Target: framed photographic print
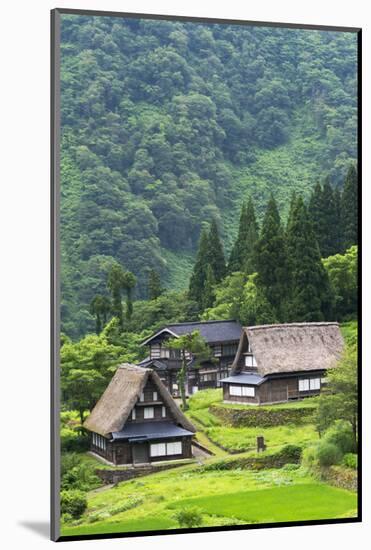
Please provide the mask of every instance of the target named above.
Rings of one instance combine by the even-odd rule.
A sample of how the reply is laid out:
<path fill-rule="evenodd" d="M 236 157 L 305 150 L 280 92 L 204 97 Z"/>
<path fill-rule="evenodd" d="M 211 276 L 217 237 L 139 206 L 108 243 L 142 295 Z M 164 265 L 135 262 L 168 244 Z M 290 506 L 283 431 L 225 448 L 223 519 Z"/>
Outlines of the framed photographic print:
<path fill-rule="evenodd" d="M 360 129 L 361 29 L 57 9 L 52 14 L 52 539 L 67 540 L 361 521 L 360 373 L 357 367 L 360 350 L 359 277 Z"/>

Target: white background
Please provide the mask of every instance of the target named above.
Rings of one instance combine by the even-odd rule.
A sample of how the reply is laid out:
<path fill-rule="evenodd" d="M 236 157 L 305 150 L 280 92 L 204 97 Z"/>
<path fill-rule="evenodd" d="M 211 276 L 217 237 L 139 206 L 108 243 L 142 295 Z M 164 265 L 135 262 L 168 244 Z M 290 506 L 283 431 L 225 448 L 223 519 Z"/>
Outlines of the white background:
<path fill-rule="evenodd" d="M 8 0 L 1 8 L 1 111 L 0 124 L 2 139 L 0 220 L 1 286 L 0 316 L 2 344 L 0 353 L 1 459 L 0 472 L 0 543 L 5 549 L 16 548 L 38 549 L 53 544 L 48 539 L 49 497 L 49 9 L 59 7 L 187 15 L 267 21 L 363 27 L 364 33 L 363 53 L 370 66 L 370 17 L 365 0 L 340 1 L 256 0 L 252 2 L 197 0 L 148 1 L 76 0 L 54 2 L 47 0 L 22 0 L 13 3 Z M 117 548 L 162 550 L 172 548 L 174 544 L 179 548 L 228 547 L 239 544 L 244 547 L 286 549 L 295 548 L 306 549 L 335 547 L 339 550 L 356 547 L 364 549 L 371 539 L 369 498 L 364 494 L 364 524 L 288 528 L 219 533 L 213 533 L 100 541 L 70 542 L 68 548 Z M 363 153 L 364 267 L 368 269 L 364 276 L 364 302 L 368 304 L 370 222 L 368 223 L 370 156 L 369 122 L 370 74 L 364 62 L 364 144 Z M 364 487 L 370 488 L 369 456 L 370 438 L 364 436 Z M 368 311 L 364 308 L 364 348 L 367 359 L 370 320 Z M 364 400 L 364 423 L 369 432 L 370 399 L 366 390 Z M 364 388 L 370 388 L 369 365 L 364 365 Z"/>

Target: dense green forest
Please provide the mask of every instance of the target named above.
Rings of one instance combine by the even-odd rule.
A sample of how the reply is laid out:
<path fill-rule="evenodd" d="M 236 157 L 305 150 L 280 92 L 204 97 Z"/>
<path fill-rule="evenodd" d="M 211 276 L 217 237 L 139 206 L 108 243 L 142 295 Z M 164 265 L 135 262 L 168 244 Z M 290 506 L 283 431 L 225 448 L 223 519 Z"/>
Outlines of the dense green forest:
<path fill-rule="evenodd" d="M 184 300 L 192 271 L 201 234 L 215 225 L 227 259 L 236 243 L 241 207 L 248 197 L 253 199 L 257 224 L 262 225 L 271 193 L 275 199 L 283 223 L 288 219 L 292 192 L 298 192 L 307 202 L 318 182 L 340 192 L 349 167 L 356 158 L 357 141 L 356 68 L 356 35 L 349 33 L 223 25 L 64 15 L 62 21 L 61 80 L 62 116 L 61 180 L 62 331 L 74 339 L 94 331 L 97 318 L 92 301 L 98 295 L 108 295 L 107 281 L 113 265 L 120 264 L 126 277 L 127 307 L 135 309 L 125 318 L 126 330 L 139 333 L 166 318 L 197 317 L 200 312 L 196 302 Z M 228 285 L 219 286 L 226 274 L 230 285 L 236 284 L 237 275 L 222 273 L 213 280 L 215 273 L 209 269 L 209 287 L 213 289 L 204 314 L 213 317 L 212 309 Z M 346 257 L 354 240 L 351 236 L 346 243 L 319 243 L 323 258 L 342 252 Z M 242 290 L 254 291 L 254 270 L 244 269 Z M 313 230 L 319 242 L 323 226 L 316 225 Z M 347 258 L 336 263 L 346 271 Z M 327 271 L 334 269 L 334 261 L 328 260 Z M 334 206 L 339 203 L 339 195 L 333 195 Z M 314 200 L 308 211 L 317 207 Z"/>

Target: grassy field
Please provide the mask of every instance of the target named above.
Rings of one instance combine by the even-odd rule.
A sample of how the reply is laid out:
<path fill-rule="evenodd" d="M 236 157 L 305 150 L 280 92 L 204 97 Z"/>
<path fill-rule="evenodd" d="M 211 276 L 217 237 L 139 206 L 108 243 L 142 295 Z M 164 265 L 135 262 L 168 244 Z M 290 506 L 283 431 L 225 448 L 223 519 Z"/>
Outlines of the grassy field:
<path fill-rule="evenodd" d="M 274 521 L 284 521 L 314 519 L 352 515 L 356 506 L 356 495 L 345 490 L 337 489 L 315 482 L 301 469 L 293 471 L 277 470 L 266 470 L 258 472 L 246 470 L 235 470 L 206 472 L 193 465 L 178 469 L 155 474 L 142 478 L 122 483 L 116 487 L 88 493 L 88 509 L 78 525 L 64 524 L 62 528 L 62 535 L 140 531 L 159 529 L 167 529 L 179 527 L 174 517 L 176 509 L 196 506 L 201 509 L 203 517 L 203 525 L 211 526 Z M 130 510 L 119 511 L 129 500 L 136 503 Z"/>
<path fill-rule="evenodd" d="M 305 485 L 295 485 L 284 487 L 277 487 L 261 490 L 244 492 L 222 495 L 216 499 L 208 497 L 201 497 L 180 502 L 175 506 L 185 508 L 191 506 L 195 506 L 206 513 L 225 516 L 227 514 L 245 521 L 247 523 L 260 523 L 328 519 L 347 513 L 353 516 L 356 505 L 356 494 L 332 487 L 313 483 Z"/>
<path fill-rule="evenodd" d="M 267 447 L 272 448 L 288 444 L 299 444 L 302 446 L 318 439 L 318 435 L 313 425 L 307 425 L 299 426 L 282 426 L 259 428 L 232 428 L 223 426 L 217 427 L 206 428 L 205 432 L 208 438 L 216 444 L 231 452 L 241 452 L 256 449 L 256 438 L 259 436 L 264 436 Z"/>

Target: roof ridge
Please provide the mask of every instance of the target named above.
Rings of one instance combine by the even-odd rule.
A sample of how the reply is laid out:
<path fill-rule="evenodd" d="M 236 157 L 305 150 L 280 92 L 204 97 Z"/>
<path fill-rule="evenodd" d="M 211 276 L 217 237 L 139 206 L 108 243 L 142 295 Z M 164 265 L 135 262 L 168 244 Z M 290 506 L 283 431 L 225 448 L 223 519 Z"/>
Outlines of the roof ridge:
<path fill-rule="evenodd" d="M 233 319 L 229 319 L 225 320 L 219 320 L 199 321 L 192 321 L 186 322 L 188 321 L 176 323 L 170 323 L 164 326 L 163 328 L 174 326 L 188 325 L 203 324 L 212 324 L 221 323 L 234 322 L 239 324 L 237 320 Z"/>
<path fill-rule="evenodd" d="M 268 324 L 264 325 L 246 326 L 242 328 L 245 330 L 251 330 L 271 328 L 294 327 L 329 326 L 339 326 L 339 323 L 335 321 L 331 322 L 300 322 L 288 323 Z"/>

